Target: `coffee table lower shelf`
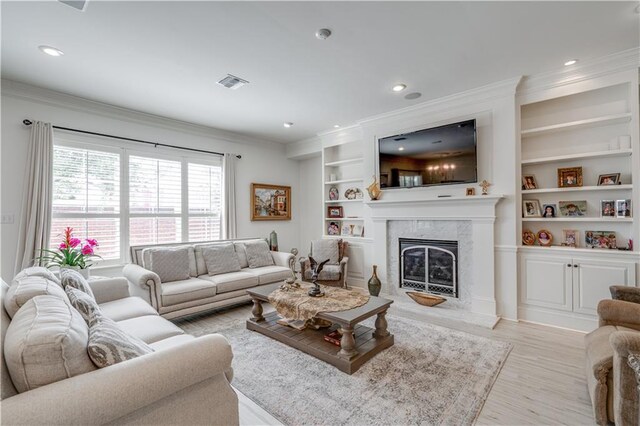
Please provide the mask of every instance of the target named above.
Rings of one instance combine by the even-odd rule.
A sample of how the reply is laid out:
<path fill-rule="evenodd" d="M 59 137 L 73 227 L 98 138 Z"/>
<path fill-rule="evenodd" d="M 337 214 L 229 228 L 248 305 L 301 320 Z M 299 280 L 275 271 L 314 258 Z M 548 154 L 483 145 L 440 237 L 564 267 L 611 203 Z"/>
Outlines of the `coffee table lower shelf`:
<path fill-rule="evenodd" d="M 324 340 L 324 335 L 340 327 L 336 323 L 331 327 L 318 330 L 311 329 L 297 330 L 293 328 L 281 325 L 276 322 L 280 317 L 275 311 L 264 315 L 264 320 L 257 322 L 251 319 L 246 322 L 247 329 L 258 332 L 317 358 L 334 366 L 347 374 L 353 374 L 366 362 L 385 349 L 391 347 L 394 343 L 394 336 L 390 334 L 384 337 L 373 337 L 374 329 L 359 324 L 354 327 L 355 347 L 357 354 L 349 359 L 338 355 L 341 348 Z"/>

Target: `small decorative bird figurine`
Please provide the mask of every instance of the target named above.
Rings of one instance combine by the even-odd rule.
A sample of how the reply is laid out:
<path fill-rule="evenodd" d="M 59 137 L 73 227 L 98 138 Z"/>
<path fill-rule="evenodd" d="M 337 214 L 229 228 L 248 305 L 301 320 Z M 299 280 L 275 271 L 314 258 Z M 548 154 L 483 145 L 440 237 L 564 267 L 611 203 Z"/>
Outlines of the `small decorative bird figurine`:
<path fill-rule="evenodd" d="M 320 297 L 324 296 L 324 292 L 321 289 L 317 282 L 319 276 L 324 266 L 329 260 L 328 259 L 318 264 L 310 255 L 309 259 L 312 273 L 311 279 L 314 286 L 309 290 L 308 295 L 314 297 Z"/>
<path fill-rule="evenodd" d="M 491 183 L 489 183 L 485 178 L 479 185 L 482 189 L 482 195 L 488 195 L 488 189 L 490 185 L 491 187 Z"/>

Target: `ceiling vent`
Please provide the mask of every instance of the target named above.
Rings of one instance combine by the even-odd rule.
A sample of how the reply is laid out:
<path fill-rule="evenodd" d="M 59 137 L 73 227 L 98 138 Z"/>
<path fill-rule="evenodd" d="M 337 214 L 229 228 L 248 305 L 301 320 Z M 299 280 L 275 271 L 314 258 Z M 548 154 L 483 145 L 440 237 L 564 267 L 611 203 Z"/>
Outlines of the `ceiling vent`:
<path fill-rule="evenodd" d="M 234 90 L 239 88 L 250 82 L 235 76 L 228 74 L 228 75 L 216 83 L 228 88 Z"/>
<path fill-rule="evenodd" d="M 75 9 L 82 11 L 86 8 L 86 3 L 87 5 L 88 0 L 58 0 L 58 1 Z"/>

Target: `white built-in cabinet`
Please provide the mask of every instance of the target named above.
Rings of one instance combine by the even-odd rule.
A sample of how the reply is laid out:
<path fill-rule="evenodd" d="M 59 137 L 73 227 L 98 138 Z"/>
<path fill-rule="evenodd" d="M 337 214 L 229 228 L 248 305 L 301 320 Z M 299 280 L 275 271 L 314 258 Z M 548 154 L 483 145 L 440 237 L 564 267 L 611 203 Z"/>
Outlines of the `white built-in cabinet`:
<path fill-rule="evenodd" d="M 519 189 L 519 231 L 528 230 L 534 233 L 544 229 L 553 235 L 553 247 L 519 245 L 519 319 L 587 331 L 597 328 L 597 305 L 600 300 L 610 298 L 609 285 L 638 286 L 637 277 L 640 258 L 640 192 L 637 187 L 640 179 L 638 96 L 638 71 L 630 71 L 607 75 L 583 81 L 554 86 L 548 89 L 522 93 L 518 97 L 520 176 L 535 175 L 537 189 Z M 586 202 L 587 210 L 581 217 L 522 217 L 522 201 L 537 200 L 541 205 L 580 201 Z M 633 241 L 633 251 L 585 248 L 585 234 L 590 231 L 603 231 L 616 235 L 617 247 L 626 248 Z M 631 217 L 602 217 L 600 210 L 601 201 L 631 200 L 633 211 Z M 583 167 L 583 187 L 558 188 L 557 168 Z M 578 247 L 562 247 L 564 229 L 579 232 Z M 620 173 L 620 185 L 598 186 L 598 175 Z"/>

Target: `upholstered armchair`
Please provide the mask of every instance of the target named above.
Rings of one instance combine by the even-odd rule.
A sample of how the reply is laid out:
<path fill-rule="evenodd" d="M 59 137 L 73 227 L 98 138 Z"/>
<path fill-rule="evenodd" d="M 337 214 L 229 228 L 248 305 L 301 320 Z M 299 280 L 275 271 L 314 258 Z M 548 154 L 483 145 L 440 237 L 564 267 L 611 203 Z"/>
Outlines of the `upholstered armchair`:
<path fill-rule="evenodd" d="M 585 335 L 587 383 L 592 402 L 596 422 L 601 425 L 612 423 L 623 426 L 635 426 L 640 424 L 640 393 L 636 381 L 636 375 L 628 362 L 629 354 L 640 354 L 640 287 L 611 286 L 610 290 L 614 300 L 603 300 L 598 304 L 599 328 Z"/>
<path fill-rule="evenodd" d="M 324 267 L 320 273 L 317 283 L 335 287 L 347 288 L 346 278 L 347 274 L 348 258 L 346 254 L 348 246 L 348 242 L 342 240 L 330 239 L 312 241 L 309 256 L 314 258 L 319 263 L 329 258 L 329 262 Z M 300 258 L 301 274 L 301 279 L 307 282 L 311 282 L 311 277 L 312 273 L 309 258 Z"/>

